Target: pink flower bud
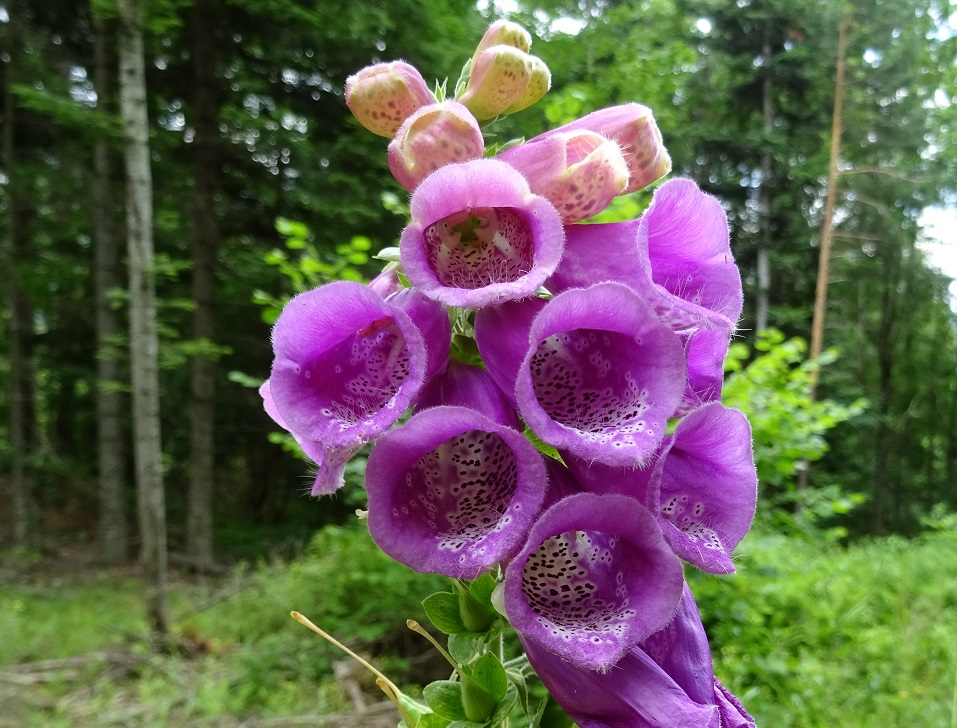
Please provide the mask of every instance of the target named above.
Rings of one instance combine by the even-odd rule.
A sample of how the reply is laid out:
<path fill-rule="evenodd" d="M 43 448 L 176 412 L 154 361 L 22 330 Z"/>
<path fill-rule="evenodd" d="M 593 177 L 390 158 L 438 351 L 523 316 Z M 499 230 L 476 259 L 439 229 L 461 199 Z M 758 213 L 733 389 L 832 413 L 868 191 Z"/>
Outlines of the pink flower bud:
<path fill-rule="evenodd" d="M 388 147 L 388 163 L 393 176 L 409 191 L 414 190 L 423 179 L 440 167 L 449 164 L 483 158 L 484 150 L 484 140 L 477 121 L 463 105 L 452 100 L 423 107 L 407 118 Z"/>
<path fill-rule="evenodd" d="M 473 54 L 472 63 L 474 64 L 481 53 L 488 48 L 498 45 L 512 46 L 526 53 L 529 51 L 532 41 L 530 34 L 518 24 L 505 20 L 499 20 L 492 24 L 486 31 Z"/>
<path fill-rule="evenodd" d="M 533 64 L 529 55 L 520 49 L 504 45 L 497 45 L 486 49 L 477 58 L 473 66 L 468 84 L 459 101 L 471 111 L 477 120 L 484 121 L 491 119 L 503 113 L 522 98 L 528 88 L 533 72 Z"/>
<path fill-rule="evenodd" d="M 529 83 L 524 93 L 519 99 L 502 113 L 511 114 L 522 110 L 536 103 L 549 91 L 551 82 L 551 75 L 546 63 L 536 56 L 528 56 L 532 69 Z"/>
<path fill-rule="evenodd" d="M 407 117 L 424 105 L 434 103 L 435 99 L 418 70 L 408 63 L 398 61 L 367 66 L 347 79 L 345 91 L 347 105 L 360 124 L 373 133 L 389 138 L 393 137 Z"/>
<path fill-rule="evenodd" d="M 671 171 L 671 159 L 663 144 L 661 134 L 649 108 L 635 103 L 602 109 L 545 134 L 545 137 L 576 130 L 589 130 L 618 143 L 628 168 L 629 182 L 622 195 L 644 188 Z"/>
<path fill-rule="evenodd" d="M 628 170 L 620 149 L 616 143 L 594 132 L 580 130 L 538 138 L 503 152 L 497 157 L 520 171 L 527 179 L 533 192 L 546 198 L 555 206 L 565 224 L 573 223 L 595 215 L 606 207 L 615 196 L 622 193 L 628 182 Z"/>

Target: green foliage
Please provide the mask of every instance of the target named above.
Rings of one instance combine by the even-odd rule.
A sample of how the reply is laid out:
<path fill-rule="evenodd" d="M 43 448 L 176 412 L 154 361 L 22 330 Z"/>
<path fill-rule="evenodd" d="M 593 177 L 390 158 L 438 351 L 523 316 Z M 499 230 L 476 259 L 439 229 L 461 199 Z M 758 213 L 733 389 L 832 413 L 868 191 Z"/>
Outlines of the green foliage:
<path fill-rule="evenodd" d="M 811 394 L 814 373 L 837 359 L 836 349 L 827 350 L 817 361 L 806 360 L 806 346 L 803 340 L 795 338 L 785 341 L 782 333 L 773 330 L 760 333 L 755 348 L 760 354 L 745 366 L 750 354 L 748 347 L 739 343 L 732 344 L 726 363 L 726 370 L 730 372 L 724 385 L 722 399 L 724 403 L 745 413 L 751 425 L 763 508 L 789 506 L 797 499 L 810 508 L 807 516 L 824 516 L 847 511 L 861 500 L 859 496 L 844 497 L 834 484 L 798 494 L 796 487 L 797 474 L 810 462 L 819 460 L 828 451 L 827 432 L 842 423 L 861 414 L 868 404 L 861 398 L 847 405 L 828 399 L 814 399 Z"/>
<path fill-rule="evenodd" d="M 335 246 L 334 255 L 322 255 L 314 243 L 312 233 L 303 223 L 280 217 L 276 220 L 276 231 L 285 238 L 285 250 L 274 248 L 264 256 L 264 263 L 277 269 L 295 294 L 335 280 L 363 281 L 365 276 L 360 267 L 369 263 L 373 244 L 369 238 L 359 235 L 353 236 L 348 242 Z M 265 322 L 271 324 L 277 320 L 290 296 L 285 294 L 276 296 L 261 290 L 256 290 L 253 295 L 253 302 L 263 307 L 262 317 Z"/>
<path fill-rule="evenodd" d="M 950 726 L 957 663 L 957 564 L 954 529 L 908 541 L 898 538 L 864 541 L 846 548 L 760 532 L 752 533 L 737 550 L 738 575 L 723 580 L 693 572 L 688 573 L 712 645 L 716 675 L 739 696 L 760 725 L 782 728 L 870 728 L 874 726 Z"/>

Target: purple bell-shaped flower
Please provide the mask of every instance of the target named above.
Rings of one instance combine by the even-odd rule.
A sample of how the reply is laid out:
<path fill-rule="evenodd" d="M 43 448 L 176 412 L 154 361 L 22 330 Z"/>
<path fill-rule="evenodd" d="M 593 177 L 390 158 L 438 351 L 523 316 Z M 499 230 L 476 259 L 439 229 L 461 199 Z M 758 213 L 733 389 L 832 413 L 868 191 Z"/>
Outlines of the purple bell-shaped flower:
<path fill-rule="evenodd" d="M 331 448 L 356 448 L 380 435 L 393 425 L 417 398 L 425 382 L 446 365 L 450 341 L 450 324 L 444 309 L 409 288 L 384 299 L 369 287 L 341 280 L 298 295 L 287 304 L 273 330 L 274 360 L 268 388 L 277 414 L 296 438 Z"/>
<path fill-rule="evenodd" d="M 535 523 L 520 554 L 507 566 L 504 591 L 505 610 L 511 623 L 526 642 L 533 642 L 583 670 L 607 670 L 631 648 L 666 624 L 675 612 L 683 583 L 680 563 L 662 538 L 654 517 L 636 500 L 625 496 L 582 493 L 565 497 L 547 509 Z"/>
<path fill-rule="evenodd" d="M 514 414 L 482 369 L 452 364 L 454 374 L 434 382 L 422 403 L 439 400 L 445 404 L 417 410 L 407 423 L 381 438 L 371 452 L 365 476 L 369 500 L 369 529 L 375 541 L 388 555 L 418 571 L 471 579 L 516 554 L 543 502 L 547 480 L 542 454 L 512 425 L 517 423 Z M 475 392 L 494 394 L 484 402 Z"/>
<path fill-rule="evenodd" d="M 582 728 L 754 728 L 754 722 L 735 697 L 714 677 L 710 650 L 697 608 L 689 588 L 685 583 L 675 617 L 662 629 L 630 650 L 610 669 L 604 672 L 585 670 L 543 649 L 525 635 L 520 635 L 531 665 L 562 709 Z"/>
<path fill-rule="evenodd" d="M 513 390 L 517 406 L 526 424 L 545 442 L 585 459 L 616 465 L 635 466 L 649 458 L 663 438 L 668 419 L 674 414 L 686 380 L 684 356 L 679 338 L 656 318 L 648 306 L 631 288 L 610 281 L 584 289 L 567 290 L 541 306 L 524 337 L 520 330 L 538 304 L 524 304 L 508 307 L 510 315 L 494 312 L 476 317 L 476 340 L 490 371 L 505 392 Z M 516 345 L 525 340 L 525 352 Z"/>
<path fill-rule="evenodd" d="M 458 164 L 447 165 L 430 174 L 416 189 L 411 200 L 412 220 L 402 233 L 400 247 L 403 269 L 415 287 L 431 298 L 448 306 L 477 307 L 531 296 L 555 269 L 561 257 L 564 235 L 560 217 L 555 209 L 545 198 L 532 194 L 524 177 L 506 163 L 490 159 L 480 159 Z"/>
<path fill-rule="evenodd" d="M 750 528 L 755 513 L 757 494 L 757 481 L 749 422 L 742 413 L 714 402 L 695 410 L 680 421 L 674 434 L 665 439 L 652 483 L 650 508 L 657 515 L 665 539 L 680 557 L 704 571 L 717 574 L 731 573 L 736 570 L 730 554 Z"/>

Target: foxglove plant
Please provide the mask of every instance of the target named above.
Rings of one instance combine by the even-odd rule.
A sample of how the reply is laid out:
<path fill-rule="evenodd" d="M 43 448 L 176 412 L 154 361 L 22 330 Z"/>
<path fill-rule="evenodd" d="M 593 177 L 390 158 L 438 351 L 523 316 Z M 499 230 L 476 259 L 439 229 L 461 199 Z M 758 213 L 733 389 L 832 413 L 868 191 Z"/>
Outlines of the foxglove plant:
<path fill-rule="evenodd" d="M 452 590 L 431 595 L 423 603 L 435 627 L 449 636 L 448 652 L 416 622 L 408 625 L 435 644 L 454 667 L 454 678 L 424 686 L 424 702 L 411 699 L 376 669 L 379 684 L 401 713 L 400 728 L 498 728 L 520 710 L 537 727 L 547 704 L 529 701 L 526 681 L 536 672 L 555 703 L 582 728 L 753 728 L 755 722 L 713 674 L 710 648 L 681 562 L 717 575 L 734 572 L 732 552 L 751 526 L 757 489 L 749 426 L 744 416 L 719 404 L 724 360 L 742 306 L 741 285 L 721 204 L 687 179 L 660 183 L 643 215 L 634 221 L 587 223 L 617 196 L 642 190 L 670 172 L 672 163 L 650 109 L 635 103 L 601 109 L 516 146 L 486 146 L 487 123 L 537 102 L 550 87 L 550 71 L 530 50 L 531 36 L 516 24 L 501 20 L 490 27 L 468 60 L 451 99 L 440 84 L 433 95 L 414 66 L 400 61 L 363 68 L 346 82 L 346 102 L 361 125 L 388 139 L 389 171 L 411 195 L 411 218 L 396 247 L 382 252 L 389 265 L 369 284 L 334 281 L 291 299 L 274 327 L 272 372 L 260 391 L 267 414 L 291 435 L 318 468 L 312 495 L 330 494 L 342 485 L 346 462 L 370 444 L 365 480 L 369 534 L 386 554 L 420 572 L 448 575 Z M 503 630 L 515 630 L 522 653 L 505 661 Z M 300 614 L 296 619 L 329 638 Z"/>

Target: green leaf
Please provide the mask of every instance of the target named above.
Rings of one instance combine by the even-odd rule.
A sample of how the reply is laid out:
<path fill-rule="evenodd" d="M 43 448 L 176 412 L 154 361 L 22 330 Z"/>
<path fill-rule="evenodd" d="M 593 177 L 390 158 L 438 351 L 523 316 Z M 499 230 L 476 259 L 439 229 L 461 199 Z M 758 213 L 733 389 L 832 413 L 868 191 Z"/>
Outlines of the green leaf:
<path fill-rule="evenodd" d="M 369 251 L 372 246 L 372 242 L 367 236 L 353 236 L 351 240 L 351 245 L 354 250 L 359 251 Z"/>
<path fill-rule="evenodd" d="M 235 370 L 228 372 L 228 380 L 248 388 L 257 389 L 262 385 L 263 381 L 261 378 L 254 377 L 240 371 Z"/>
<path fill-rule="evenodd" d="M 509 683 L 505 670 L 495 653 L 488 652 L 479 658 L 471 668 L 471 678 L 496 701 L 501 700 L 506 693 Z"/>
<path fill-rule="evenodd" d="M 460 616 L 465 629 L 471 632 L 484 632 L 489 629 L 495 618 L 496 614 L 488 598 L 483 601 L 476 599 L 472 594 L 470 588 L 457 581 L 454 586 L 458 597 Z M 483 593 L 482 588 L 479 593 Z"/>
<path fill-rule="evenodd" d="M 462 688 L 461 695 L 462 703 L 467 719 L 485 722 L 494 713 L 498 701 L 483 687 L 476 682 L 470 675 L 464 674 L 462 681 Z"/>
<path fill-rule="evenodd" d="M 447 634 L 454 634 L 466 631 L 460 613 L 458 596 L 450 592 L 436 592 L 425 599 L 422 603 L 429 619 L 436 628 Z"/>
<path fill-rule="evenodd" d="M 517 702 L 519 697 L 517 689 L 512 685 L 508 685 L 507 690 L 499 702 L 491 718 L 491 725 L 496 726 L 503 724 Z"/>
<path fill-rule="evenodd" d="M 480 656 L 486 643 L 486 633 L 477 633 L 464 631 L 457 633 L 451 634 L 448 640 L 448 650 L 452 657 L 460 664 L 468 664 Z"/>
<path fill-rule="evenodd" d="M 452 720 L 466 720 L 467 718 L 463 705 L 462 694 L 462 685 L 458 682 L 448 680 L 432 682 L 423 689 L 423 695 L 429 706 L 436 715 Z"/>
<path fill-rule="evenodd" d="M 448 718 L 444 718 L 434 713 L 425 713 L 416 724 L 414 728 L 446 728 L 450 725 L 450 721 Z"/>
<path fill-rule="evenodd" d="M 275 222 L 275 228 L 279 234 L 288 237 L 307 238 L 311 235 L 307 226 L 300 222 L 287 219 L 283 217 L 278 217 Z"/>
<path fill-rule="evenodd" d="M 422 719 L 427 716 L 434 715 L 425 704 L 408 696 L 401 692 L 397 696 L 399 704 L 402 708 L 407 716 L 414 722 L 412 728 L 422 728 L 423 724 Z M 439 725 L 446 726 L 448 720 Z"/>
<path fill-rule="evenodd" d="M 506 674 L 511 684 L 515 687 L 519 701 L 521 702 L 523 712 L 527 715 L 529 714 L 529 693 L 526 679 L 523 673 L 517 670 L 506 670 Z"/>

